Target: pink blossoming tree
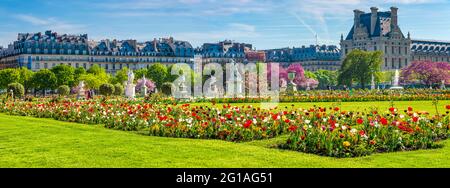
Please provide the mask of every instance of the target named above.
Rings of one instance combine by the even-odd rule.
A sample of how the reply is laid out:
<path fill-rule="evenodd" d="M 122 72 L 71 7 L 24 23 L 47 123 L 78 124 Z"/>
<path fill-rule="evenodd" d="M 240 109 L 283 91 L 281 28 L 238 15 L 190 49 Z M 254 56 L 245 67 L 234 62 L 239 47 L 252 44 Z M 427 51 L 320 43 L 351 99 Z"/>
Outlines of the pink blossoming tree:
<path fill-rule="evenodd" d="M 415 61 L 410 65 L 402 69 L 401 75 L 400 79 L 402 83 L 406 84 L 411 83 L 419 83 L 429 85 L 440 83 L 444 80 L 446 84 L 450 84 L 450 64 L 445 62 L 420 61 Z"/>

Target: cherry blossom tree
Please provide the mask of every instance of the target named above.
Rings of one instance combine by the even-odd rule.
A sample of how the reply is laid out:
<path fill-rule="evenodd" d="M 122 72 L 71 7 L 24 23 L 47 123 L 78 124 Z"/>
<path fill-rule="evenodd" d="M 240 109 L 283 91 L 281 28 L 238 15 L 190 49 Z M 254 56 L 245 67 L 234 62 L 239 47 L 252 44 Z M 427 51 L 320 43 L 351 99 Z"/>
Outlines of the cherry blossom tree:
<path fill-rule="evenodd" d="M 400 79 L 403 84 L 414 83 L 419 83 L 429 85 L 440 83 L 444 80 L 446 84 L 450 84 L 450 64 L 445 62 L 420 61 L 415 61 L 410 65 L 402 69 L 401 75 Z"/>
<path fill-rule="evenodd" d="M 150 92 L 154 91 L 155 87 L 156 89 L 156 84 L 151 80 L 147 79 L 146 82 L 146 86 L 148 91 Z M 139 79 L 137 82 L 136 87 L 135 87 L 137 92 L 140 92 L 141 88 L 144 83 L 143 79 Z"/>

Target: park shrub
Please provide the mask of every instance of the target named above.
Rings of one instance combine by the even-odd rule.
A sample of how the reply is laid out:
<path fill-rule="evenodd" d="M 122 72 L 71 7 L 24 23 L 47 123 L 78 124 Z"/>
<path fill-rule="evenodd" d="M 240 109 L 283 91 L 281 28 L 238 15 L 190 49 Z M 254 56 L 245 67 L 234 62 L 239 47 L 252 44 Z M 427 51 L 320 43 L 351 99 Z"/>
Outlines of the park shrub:
<path fill-rule="evenodd" d="M 69 86 L 65 85 L 62 85 L 58 87 L 57 92 L 60 96 L 66 96 L 70 94 L 70 90 Z"/>
<path fill-rule="evenodd" d="M 110 95 L 114 94 L 115 88 L 115 86 L 111 84 L 107 83 L 103 83 L 105 84 L 100 85 L 99 91 L 100 89 L 100 94 L 106 96 L 112 96 Z"/>
<path fill-rule="evenodd" d="M 124 87 L 119 83 L 118 83 L 114 85 L 114 95 L 120 96 L 124 94 Z"/>
<path fill-rule="evenodd" d="M 8 88 L 7 90 L 9 95 L 12 90 L 14 97 L 15 98 L 21 98 L 24 94 L 24 86 L 22 84 L 18 83 L 10 83 L 12 84 L 8 84 Z"/>

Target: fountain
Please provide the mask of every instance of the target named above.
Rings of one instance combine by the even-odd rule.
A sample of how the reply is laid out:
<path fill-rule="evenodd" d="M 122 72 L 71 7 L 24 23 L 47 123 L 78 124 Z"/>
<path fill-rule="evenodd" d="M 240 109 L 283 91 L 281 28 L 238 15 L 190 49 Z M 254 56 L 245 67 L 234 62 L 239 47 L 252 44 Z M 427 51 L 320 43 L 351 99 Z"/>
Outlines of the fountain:
<path fill-rule="evenodd" d="M 371 90 L 375 90 L 376 88 L 375 84 L 376 85 L 375 83 L 375 79 L 373 73 L 372 75 L 371 86 Z"/>
<path fill-rule="evenodd" d="M 392 89 L 404 89 L 403 87 L 399 85 L 399 77 L 400 79 L 399 71 L 400 70 L 396 69 L 394 79 L 393 86 L 389 88 Z"/>

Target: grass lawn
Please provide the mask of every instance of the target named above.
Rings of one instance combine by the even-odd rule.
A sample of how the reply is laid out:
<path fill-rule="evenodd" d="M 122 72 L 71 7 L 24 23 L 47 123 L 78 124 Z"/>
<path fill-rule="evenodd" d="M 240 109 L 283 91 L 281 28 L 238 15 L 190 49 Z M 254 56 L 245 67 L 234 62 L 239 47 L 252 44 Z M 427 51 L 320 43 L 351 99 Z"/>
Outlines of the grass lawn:
<path fill-rule="evenodd" d="M 97 126 L 69 123 L 46 119 L 11 116 L 0 114 L 0 167 L 450 167 L 450 140 L 442 141 L 444 147 L 440 149 L 378 154 L 359 158 L 339 159 L 271 148 L 275 144 L 283 141 L 283 136 L 274 139 L 241 143 L 234 143 L 216 140 L 181 139 L 145 136 L 136 133 L 112 130 Z M 422 102 L 396 102 L 397 108 L 411 106 L 417 109 L 432 111 L 431 100 Z M 388 105 L 390 102 L 369 102 L 367 103 L 343 103 L 343 108 L 348 111 L 351 106 L 363 108 L 373 105 Z M 441 106 L 445 105 L 448 101 L 439 101 Z M 305 105 L 309 107 L 313 103 L 295 105 Z"/>
<path fill-rule="evenodd" d="M 372 101 L 368 102 L 341 102 L 341 109 L 347 111 L 364 111 L 372 109 L 377 109 L 382 112 L 387 111 L 391 104 L 391 101 Z M 435 114 L 436 110 L 431 101 L 394 101 L 394 107 L 398 108 L 401 111 L 405 110 L 409 107 L 413 107 L 417 111 L 426 111 L 431 114 Z M 278 103 L 278 109 L 289 108 L 309 108 L 315 105 L 319 107 L 333 107 L 338 103 L 334 102 L 304 102 L 300 103 Z M 450 105 L 450 100 L 443 100 L 438 102 L 438 107 L 439 113 L 446 113 L 445 105 Z M 261 107 L 260 103 L 235 103 L 231 105 L 238 106 L 246 106 L 251 105 L 255 107 Z M 194 106 L 212 106 L 212 103 L 195 103 Z M 219 103 L 215 105 L 218 107 L 222 107 L 223 103 Z M 291 106 L 294 104 L 294 107 Z"/>

